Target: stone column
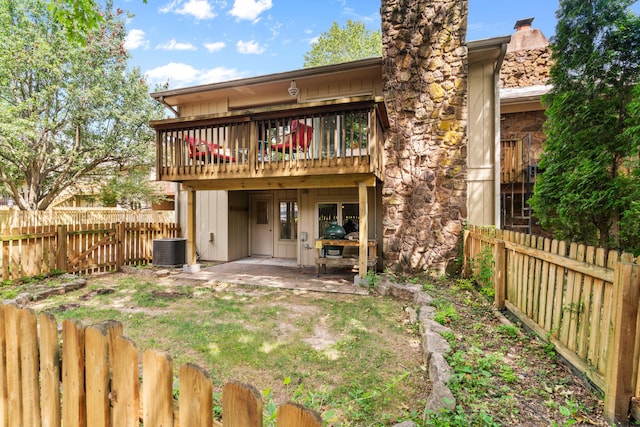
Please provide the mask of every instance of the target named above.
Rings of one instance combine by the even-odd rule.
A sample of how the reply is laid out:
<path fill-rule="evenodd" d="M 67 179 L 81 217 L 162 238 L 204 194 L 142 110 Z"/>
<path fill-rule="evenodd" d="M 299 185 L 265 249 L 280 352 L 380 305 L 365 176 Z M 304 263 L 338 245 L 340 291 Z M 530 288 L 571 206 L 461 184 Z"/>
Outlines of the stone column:
<path fill-rule="evenodd" d="M 457 255 L 466 215 L 467 83 L 467 62 L 466 31 L 468 7 L 468 0 L 383 0 L 381 9 L 383 52 L 383 88 L 391 127 L 385 134 L 385 176 L 383 185 L 384 233 L 384 248 L 385 264 L 397 271 L 414 272 L 423 270 L 441 274 Z"/>

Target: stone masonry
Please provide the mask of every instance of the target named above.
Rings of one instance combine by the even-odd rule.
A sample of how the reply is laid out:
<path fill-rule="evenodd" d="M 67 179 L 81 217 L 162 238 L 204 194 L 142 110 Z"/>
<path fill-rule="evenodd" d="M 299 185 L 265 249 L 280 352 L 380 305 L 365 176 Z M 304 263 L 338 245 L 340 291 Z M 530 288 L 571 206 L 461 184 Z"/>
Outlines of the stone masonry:
<path fill-rule="evenodd" d="M 386 169 L 382 192 L 385 264 L 397 271 L 407 272 L 429 270 L 433 273 L 442 273 L 457 255 L 463 223 L 466 218 L 467 82 L 467 49 L 465 40 L 468 8 L 468 0 L 383 0 L 381 9 L 383 46 L 383 84 L 390 125 L 385 135 L 385 161 Z"/>

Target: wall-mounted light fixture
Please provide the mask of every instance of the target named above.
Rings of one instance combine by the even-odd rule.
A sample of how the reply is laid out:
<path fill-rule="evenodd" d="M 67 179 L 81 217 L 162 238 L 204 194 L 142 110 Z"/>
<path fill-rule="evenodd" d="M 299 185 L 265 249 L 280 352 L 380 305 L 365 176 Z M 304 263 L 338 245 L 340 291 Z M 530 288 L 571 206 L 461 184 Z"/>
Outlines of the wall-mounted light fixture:
<path fill-rule="evenodd" d="M 297 96 L 299 92 L 299 90 L 296 85 L 295 80 L 291 80 L 291 85 L 288 89 L 288 93 L 293 97 Z"/>

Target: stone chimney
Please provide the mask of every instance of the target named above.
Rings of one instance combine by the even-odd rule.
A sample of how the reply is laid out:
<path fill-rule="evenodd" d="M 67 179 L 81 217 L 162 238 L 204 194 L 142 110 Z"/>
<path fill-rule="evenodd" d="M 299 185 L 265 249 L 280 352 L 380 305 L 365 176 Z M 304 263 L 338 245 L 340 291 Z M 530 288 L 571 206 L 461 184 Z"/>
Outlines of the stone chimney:
<path fill-rule="evenodd" d="M 386 265 L 399 272 L 427 271 L 442 274 L 457 255 L 464 222 L 467 216 L 466 167 L 467 137 L 467 61 L 466 32 L 468 8 L 468 0 L 382 0 L 383 88 L 391 128 L 385 132 L 385 175 L 382 188 L 384 255 Z"/>
<path fill-rule="evenodd" d="M 548 41 L 541 31 L 532 27 L 533 17 L 516 21 L 514 27 L 515 31 L 507 48 L 507 52 L 502 64 L 500 75 L 502 88 L 508 88 L 547 85 L 551 63 L 551 52 Z"/>

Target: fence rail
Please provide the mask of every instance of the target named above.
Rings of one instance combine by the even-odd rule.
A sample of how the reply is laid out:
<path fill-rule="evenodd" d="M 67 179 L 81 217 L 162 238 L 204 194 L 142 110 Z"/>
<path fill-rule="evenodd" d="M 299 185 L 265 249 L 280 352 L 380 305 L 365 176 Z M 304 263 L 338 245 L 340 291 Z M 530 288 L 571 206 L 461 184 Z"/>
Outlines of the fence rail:
<path fill-rule="evenodd" d="M 630 254 L 582 245 L 508 231 L 473 226 L 465 232 L 465 272 L 476 277 L 484 277 L 482 269 L 491 269 L 491 285 L 495 290 L 495 303 L 498 309 L 506 309 L 546 341 L 552 343 L 563 357 L 605 393 L 605 416 L 609 422 L 627 421 L 631 412 L 637 420 L 640 413 L 640 406 L 633 402 L 640 400 L 640 312 L 640 258 L 636 259 Z"/>
<path fill-rule="evenodd" d="M 121 223 L 58 225 L 48 225 L 14 228 L 0 235 L 0 263 L 3 281 L 38 275 L 47 275 L 57 271 L 86 274 L 96 272 L 117 270 L 124 265 L 138 265 L 152 262 L 153 239 L 178 237 L 179 228 L 174 222 L 156 222 L 152 223 Z"/>
<path fill-rule="evenodd" d="M 59 326 L 53 316 L 46 314 L 37 315 L 30 310 L 20 309 L 13 305 L 0 305 L 0 354 L 4 355 L 0 360 L 0 425 L 11 427 L 29 426 L 66 427 L 137 427 L 142 425 L 156 427 L 210 427 L 214 426 L 235 427 L 263 427 L 263 415 L 261 395 L 254 387 L 233 382 L 227 383 L 222 390 L 222 422 L 213 419 L 213 385 L 207 371 L 193 364 L 183 365 L 178 371 L 179 394 L 173 387 L 174 376 L 172 359 L 167 353 L 147 349 L 142 355 L 142 372 L 139 367 L 140 355 L 135 343 L 123 336 L 122 323 L 111 321 L 95 326 L 83 327 L 74 321 L 66 320 Z M 322 421 L 318 414 L 295 404 L 284 404 L 277 409 L 277 427 L 322 427 Z"/>

